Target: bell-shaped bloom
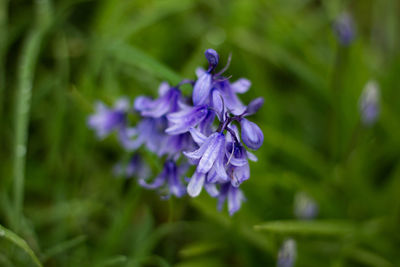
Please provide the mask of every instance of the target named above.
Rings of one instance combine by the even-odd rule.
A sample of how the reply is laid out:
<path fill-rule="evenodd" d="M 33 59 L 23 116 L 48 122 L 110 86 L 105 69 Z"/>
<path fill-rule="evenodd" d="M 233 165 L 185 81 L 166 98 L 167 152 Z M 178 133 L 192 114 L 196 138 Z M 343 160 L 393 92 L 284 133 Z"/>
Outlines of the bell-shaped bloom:
<path fill-rule="evenodd" d="M 250 177 L 250 168 L 248 163 L 244 164 L 246 165 L 238 166 L 231 166 L 229 171 L 227 172 L 230 173 L 231 181 L 232 186 L 237 187 L 239 187 L 241 183 L 249 179 Z"/>
<path fill-rule="evenodd" d="M 304 192 L 300 192 L 295 195 L 294 204 L 294 212 L 295 216 L 299 219 L 306 220 L 310 220 L 315 218 L 318 212 L 318 206 L 313 198 L 312 198 L 305 193 Z"/>
<path fill-rule="evenodd" d="M 88 121 L 88 126 L 94 130 L 95 130 L 96 134 L 100 139 L 104 138 L 108 135 L 115 130 L 120 130 L 125 127 L 126 123 L 127 112 L 130 108 L 129 102 L 126 98 L 122 98 L 117 100 L 113 108 L 108 108 L 101 102 L 97 102 L 95 114 L 89 116 Z"/>
<path fill-rule="evenodd" d="M 188 196 L 194 197 L 198 196 L 201 192 L 202 189 L 205 182 L 206 174 L 195 171 L 195 172 L 192 177 L 191 177 L 187 187 L 187 193 L 190 195 Z"/>
<path fill-rule="evenodd" d="M 260 128 L 254 123 L 244 118 L 240 120 L 241 130 L 241 136 L 243 141 L 245 145 L 251 149 L 256 150 L 260 148 L 263 142 L 264 138 L 263 134 Z"/>
<path fill-rule="evenodd" d="M 277 263 L 277 267 L 293 267 L 296 260 L 297 254 L 297 248 L 296 241 L 292 239 L 289 239 L 285 240 L 279 251 L 278 256 Z"/>
<path fill-rule="evenodd" d="M 148 150 L 160 156 L 160 150 L 164 141 L 168 136 L 164 133 L 167 125 L 167 121 L 165 117 L 157 118 L 152 118 L 148 117 L 139 122 L 136 128 L 130 130 L 129 137 L 119 138 L 124 140 L 124 147 L 128 150 L 135 150 L 141 146 L 141 145 L 145 145 Z"/>
<path fill-rule="evenodd" d="M 160 97 L 154 100 L 143 96 L 139 96 L 135 101 L 134 106 L 135 109 L 140 112 L 142 116 L 147 117 L 159 118 L 171 112 L 175 112 L 178 108 L 178 102 L 181 96 L 181 91 L 173 87 L 166 89 L 166 84 L 161 84 L 159 91 Z"/>
<path fill-rule="evenodd" d="M 162 187 L 166 187 L 168 191 L 168 195 L 172 194 L 177 197 L 181 197 L 186 193 L 186 189 L 181 180 L 182 175 L 186 172 L 186 166 L 178 167 L 174 161 L 168 160 L 164 165 L 162 172 L 150 183 L 146 183 L 148 182 L 144 179 L 139 179 L 139 184 L 143 187 L 149 189 L 157 189 Z"/>
<path fill-rule="evenodd" d="M 173 158 L 177 160 L 180 156 L 182 151 L 187 150 L 191 150 L 196 148 L 195 144 L 189 133 L 183 133 L 185 134 L 172 135 L 164 136 L 160 144 L 157 155 L 159 156 L 168 155 Z"/>
<path fill-rule="evenodd" d="M 210 72 L 214 70 L 218 64 L 219 62 L 219 56 L 217 52 L 213 49 L 207 49 L 205 52 L 205 56 L 207 60 L 209 63 L 209 68 L 208 72 Z"/>
<path fill-rule="evenodd" d="M 134 154 L 127 164 L 125 164 L 119 163 L 114 166 L 113 173 L 116 176 L 122 176 L 128 178 L 134 177 L 140 179 L 147 179 L 150 175 L 151 171 L 147 164 L 145 164 L 139 154 Z"/>
<path fill-rule="evenodd" d="M 216 132 L 208 137 L 200 147 L 199 149 L 192 152 L 183 152 L 185 156 L 193 160 L 198 160 L 198 165 L 196 171 L 204 174 L 208 172 L 215 163 L 222 164 L 225 153 L 225 137 L 223 133 Z"/>
<path fill-rule="evenodd" d="M 369 81 L 366 85 L 363 91 L 359 101 L 360 110 L 362 123 L 365 125 L 369 126 L 374 124 L 378 118 L 380 111 L 379 98 L 380 100 L 380 92 L 379 85 L 374 81 Z"/>
<path fill-rule="evenodd" d="M 227 142 L 226 145 L 226 155 L 228 159 L 228 163 L 234 166 L 242 166 L 247 164 L 248 162 L 248 157 L 246 149 L 239 143 L 235 142 Z"/>
<path fill-rule="evenodd" d="M 333 25 L 335 34 L 336 34 L 337 38 L 342 45 L 347 46 L 351 44 L 355 37 L 355 25 L 352 17 L 349 13 L 343 12 L 337 18 Z"/>
<path fill-rule="evenodd" d="M 223 133 L 216 132 L 205 139 L 198 149 L 192 152 L 183 152 L 185 156 L 189 158 L 193 162 L 197 162 L 197 167 L 195 173 L 191 179 L 188 185 L 188 194 L 193 197 L 197 196 L 201 191 L 201 189 L 204 183 L 206 174 L 214 167 L 215 170 L 220 177 L 225 177 L 227 176 L 224 164 L 225 150 L 225 137 Z"/>
<path fill-rule="evenodd" d="M 206 182 L 209 183 L 220 183 L 218 184 L 229 182 L 231 178 L 227 175 L 227 171 L 219 169 L 214 165 L 207 174 L 206 177 Z"/>
<path fill-rule="evenodd" d="M 198 105 L 205 104 L 209 102 L 210 94 L 211 89 L 213 85 L 213 75 L 211 72 L 215 69 L 219 62 L 219 55 L 215 50 L 211 49 L 207 49 L 205 53 L 206 58 L 209 63 L 209 67 L 207 71 L 205 71 L 200 68 L 196 71 L 198 76 L 199 77 L 194 86 L 192 98 L 194 106 Z"/>
<path fill-rule="evenodd" d="M 125 170 L 127 179 L 128 178 L 133 177 L 135 177 L 139 179 L 146 179 L 150 176 L 151 172 L 149 167 L 138 154 L 134 154 L 128 163 Z"/>
<path fill-rule="evenodd" d="M 210 93 L 213 83 L 213 76 L 211 73 L 205 72 L 196 82 L 193 89 L 193 93 L 192 98 L 194 106 L 195 105 L 199 105 L 208 103 L 210 97 Z"/>
<path fill-rule="evenodd" d="M 231 84 L 232 92 L 242 94 L 248 91 L 251 85 L 251 83 L 248 79 L 242 78 L 239 79 Z"/>
<path fill-rule="evenodd" d="M 228 111 L 229 111 L 234 115 L 241 115 L 246 109 L 246 108 L 233 90 L 228 80 L 224 80 L 222 81 L 216 82 L 215 87 L 220 93 L 221 94 L 224 101 L 224 104 Z"/>
<path fill-rule="evenodd" d="M 173 113 L 168 114 L 167 116 L 170 126 L 166 129 L 166 133 L 174 135 L 183 133 L 188 132 L 190 128 L 197 126 L 201 121 L 205 119 L 208 114 L 208 107 L 205 105 L 198 105 L 200 106 L 188 107 L 183 109 L 183 110 Z"/>
<path fill-rule="evenodd" d="M 256 113 L 263 105 L 264 103 L 264 98 L 263 100 L 262 96 L 251 101 L 247 107 L 245 113 L 246 116 L 252 115 Z"/>
<path fill-rule="evenodd" d="M 220 190 L 218 198 L 218 209 L 221 210 L 226 200 L 227 200 L 228 204 L 228 211 L 230 215 L 231 216 L 239 210 L 243 201 L 245 201 L 245 198 L 241 190 L 237 188 L 232 186 L 231 183 L 227 182 L 229 183 L 222 184 Z"/>

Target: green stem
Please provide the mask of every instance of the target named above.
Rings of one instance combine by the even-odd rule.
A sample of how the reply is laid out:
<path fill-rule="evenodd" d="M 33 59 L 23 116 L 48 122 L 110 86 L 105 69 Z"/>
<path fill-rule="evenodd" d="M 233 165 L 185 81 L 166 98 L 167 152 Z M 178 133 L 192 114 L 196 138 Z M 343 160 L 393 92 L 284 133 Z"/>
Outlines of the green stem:
<path fill-rule="evenodd" d="M 14 191 L 14 210 L 15 214 L 14 225 L 15 231 L 18 232 L 22 215 L 22 211 L 24 191 L 24 181 L 26 154 L 28 134 L 28 127 L 31 98 L 35 67 L 39 52 L 42 39 L 45 32 L 48 27 L 50 14 L 49 9 L 49 4 L 47 0 L 35 0 L 37 21 L 35 25 L 24 41 L 18 66 L 15 112 L 14 147 L 13 175 Z"/>

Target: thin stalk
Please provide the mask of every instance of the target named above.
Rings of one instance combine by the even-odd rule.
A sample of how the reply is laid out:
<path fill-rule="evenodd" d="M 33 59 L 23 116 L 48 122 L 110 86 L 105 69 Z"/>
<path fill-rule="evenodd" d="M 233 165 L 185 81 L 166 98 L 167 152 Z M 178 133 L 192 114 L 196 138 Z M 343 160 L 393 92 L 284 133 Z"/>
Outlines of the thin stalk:
<path fill-rule="evenodd" d="M 44 34 L 48 27 L 50 14 L 49 2 L 46 0 L 35 0 L 36 14 L 36 22 L 32 29 L 24 41 L 18 65 L 16 96 L 15 110 L 14 147 L 13 170 L 14 200 L 14 229 L 18 233 L 21 222 L 24 192 L 25 166 L 28 135 L 28 128 L 32 89 L 36 63 L 40 49 L 41 42 Z"/>

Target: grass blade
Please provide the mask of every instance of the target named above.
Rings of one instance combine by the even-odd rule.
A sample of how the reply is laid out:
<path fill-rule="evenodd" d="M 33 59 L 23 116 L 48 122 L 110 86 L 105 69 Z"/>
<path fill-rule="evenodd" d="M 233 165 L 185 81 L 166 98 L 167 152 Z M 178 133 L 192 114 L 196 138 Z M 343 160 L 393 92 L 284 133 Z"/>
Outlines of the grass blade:
<path fill-rule="evenodd" d="M 86 239 L 87 239 L 85 235 L 81 235 L 74 238 L 61 243 L 51 248 L 46 252 L 44 254 L 42 258 L 43 262 L 44 262 L 50 258 L 54 257 L 56 255 L 64 252 L 65 251 L 77 246 L 82 243 L 86 241 Z"/>
<path fill-rule="evenodd" d="M 263 231 L 272 233 L 276 234 L 291 235 L 314 236 L 343 236 L 350 235 L 355 233 L 356 229 L 355 225 L 348 222 L 342 221 L 273 221 L 262 224 L 253 226 L 256 231 Z"/>
<path fill-rule="evenodd" d="M 109 51 L 120 61 L 127 64 L 140 68 L 153 74 L 159 78 L 167 80 L 174 85 L 178 84 L 182 79 L 180 75 L 156 60 L 137 48 L 134 47 L 121 42 L 116 42 L 109 47 Z"/>
<path fill-rule="evenodd" d="M 19 70 L 17 80 L 17 85 L 15 113 L 14 151 L 13 171 L 15 215 L 14 224 L 15 229 L 18 233 L 22 211 L 24 188 L 26 151 L 28 135 L 27 133 L 28 129 L 29 115 L 34 74 L 34 70 L 40 49 L 42 38 L 49 23 L 49 2 L 44 0 L 35 2 L 37 10 L 37 23 L 27 37 L 23 45 L 22 51 L 19 64 Z"/>
<path fill-rule="evenodd" d="M 22 249 L 28 254 L 34 263 L 38 266 L 42 266 L 42 265 L 37 257 L 33 251 L 26 242 L 25 240 L 24 240 L 20 237 L 10 230 L 0 225 L 0 237 L 3 237 Z"/>

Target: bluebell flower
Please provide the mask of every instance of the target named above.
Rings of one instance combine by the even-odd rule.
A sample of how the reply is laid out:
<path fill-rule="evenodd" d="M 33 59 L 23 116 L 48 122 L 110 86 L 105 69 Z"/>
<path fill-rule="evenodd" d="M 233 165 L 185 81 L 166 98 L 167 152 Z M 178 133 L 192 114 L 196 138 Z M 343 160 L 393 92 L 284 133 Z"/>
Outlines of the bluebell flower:
<path fill-rule="evenodd" d="M 242 192 L 239 188 L 235 187 L 229 182 L 221 185 L 220 191 L 218 197 L 218 210 L 222 210 L 224 204 L 226 200 L 228 204 L 228 211 L 231 216 L 239 210 L 243 201 L 245 201 L 245 198 Z"/>
<path fill-rule="evenodd" d="M 126 172 L 126 178 L 135 177 L 139 179 L 146 179 L 151 176 L 151 172 L 149 166 L 143 161 L 142 157 L 138 154 L 134 154 L 127 164 L 125 172 Z"/>
<path fill-rule="evenodd" d="M 95 114 L 89 116 L 88 121 L 88 126 L 95 131 L 98 138 L 102 139 L 109 135 L 113 130 L 119 130 L 123 129 L 126 125 L 127 114 L 130 108 L 129 100 L 125 98 L 120 98 L 122 99 L 117 100 L 113 108 L 108 108 L 105 104 L 101 102 L 97 102 Z"/>
<path fill-rule="evenodd" d="M 337 37 L 337 38 L 342 45 L 347 46 L 351 44 L 355 37 L 355 25 L 352 17 L 349 13 L 345 12 L 342 12 L 336 19 L 334 23 L 334 31 Z"/>
<path fill-rule="evenodd" d="M 246 109 L 245 105 L 241 102 L 236 93 L 232 88 L 231 84 L 226 80 L 218 82 L 215 85 L 215 90 L 218 90 L 222 96 L 224 100 L 224 104 L 229 111 L 230 112 L 234 115 L 239 115 L 243 113 Z"/>
<path fill-rule="evenodd" d="M 217 52 L 213 49 L 209 49 L 205 51 L 205 55 L 209 63 L 209 67 L 207 71 L 205 72 L 200 73 L 199 79 L 196 82 L 193 89 L 193 95 L 192 99 L 194 105 L 198 105 L 205 104 L 209 100 L 210 92 L 211 89 L 213 85 L 213 76 L 212 72 L 215 68 L 217 65 L 219 61 L 219 57 Z"/>
<path fill-rule="evenodd" d="M 264 103 L 264 98 L 263 100 L 262 96 L 251 101 L 247 107 L 245 111 L 245 115 L 247 116 L 255 114 L 263 105 Z"/>
<path fill-rule="evenodd" d="M 241 129 L 241 133 L 242 139 L 245 145 L 251 149 L 256 150 L 260 148 L 263 142 L 264 138 L 263 134 L 260 128 L 254 123 L 244 118 L 240 120 Z"/>
<path fill-rule="evenodd" d="M 366 85 L 361 95 L 359 102 L 362 123 L 367 126 L 370 126 L 374 124 L 378 118 L 380 111 L 380 107 L 379 103 L 380 97 L 380 91 L 379 86 L 376 81 L 370 80 Z"/>
<path fill-rule="evenodd" d="M 159 89 L 159 98 L 154 100 L 143 96 L 136 98 L 134 106 L 137 111 L 140 111 L 142 116 L 147 117 L 160 118 L 168 113 L 176 111 L 178 108 L 178 101 L 180 100 L 181 92 L 177 88 L 173 87 L 169 87 L 169 84 L 163 83 Z"/>
<path fill-rule="evenodd" d="M 294 204 L 294 212 L 295 216 L 299 219 L 306 220 L 310 220 L 315 218 L 318 212 L 318 206 L 314 199 L 309 196 L 305 193 L 304 192 L 300 192 L 295 195 Z"/>
<path fill-rule="evenodd" d="M 206 70 L 200 68 L 196 70 L 197 81 L 184 80 L 176 86 L 171 86 L 167 83 L 162 83 L 158 90 L 158 98 L 152 98 L 145 96 L 138 96 L 134 102 L 133 109 L 140 118 L 139 123 L 134 127 L 130 126 L 127 116 L 130 108 L 129 102 L 123 101 L 111 110 L 102 105 L 98 106 L 97 113 L 89 118 L 89 126 L 97 131 L 99 137 L 104 137 L 114 130 L 118 131 L 119 140 L 124 148 L 128 151 L 136 151 L 127 165 L 120 165 L 116 170 L 126 176 L 137 176 L 139 185 L 149 189 L 156 189 L 167 197 L 173 195 L 180 197 L 186 193 L 192 197 L 198 196 L 204 188 L 210 196 L 217 198 L 219 209 L 227 201 L 230 216 L 240 209 L 244 197 L 242 192 L 239 188 L 242 183 L 250 178 L 250 171 L 249 160 L 257 161 L 257 157 L 246 149 L 257 150 L 263 142 L 263 134 L 260 128 L 246 118 L 256 113 L 261 107 L 264 99 L 258 98 L 250 102 L 247 108 L 237 96 L 248 91 L 251 85 L 251 81 L 241 78 L 231 83 L 228 78 L 222 75 L 228 68 L 230 61 L 230 56 L 226 66 L 216 72 L 219 61 L 219 55 L 215 50 L 209 49 L 204 53 L 209 65 Z M 158 176 L 151 180 L 148 168 L 141 160 L 139 155 L 144 149 L 158 156 L 163 165 L 163 169 Z M 193 86 L 192 96 L 184 96 L 179 89 L 182 84 L 189 84 Z M 187 164 L 196 165 L 190 179 L 182 180 L 187 174 Z"/>
<path fill-rule="evenodd" d="M 134 154 L 126 165 L 120 162 L 115 165 L 113 169 L 113 174 L 116 176 L 121 176 L 127 178 L 136 177 L 134 178 L 142 179 L 146 179 L 150 176 L 151 172 L 149 167 L 148 166 L 143 160 L 139 154 Z"/>
<path fill-rule="evenodd" d="M 164 132 L 167 126 L 167 121 L 165 117 L 157 118 L 153 118 L 149 117 L 144 119 L 138 123 L 137 127 L 131 130 L 130 136 L 124 142 L 124 147 L 128 150 L 137 150 L 140 146 L 145 145 L 148 150 L 158 155 L 162 155 L 163 154 L 161 150 L 163 141 L 167 137 Z"/>
<path fill-rule="evenodd" d="M 147 183 L 146 179 L 140 179 L 139 184 L 143 187 L 149 189 L 158 189 L 164 187 L 167 191 L 167 197 L 171 194 L 177 197 L 182 197 L 186 193 L 186 189 L 181 180 L 182 175 L 186 172 L 187 169 L 186 166 L 179 166 L 172 160 L 167 160 L 164 165 L 164 167 L 162 171 L 151 183 Z"/>
<path fill-rule="evenodd" d="M 277 267 L 293 267 L 297 257 L 297 248 L 296 241 L 292 239 L 286 239 L 281 247 L 278 254 Z"/>
<path fill-rule="evenodd" d="M 188 132 L 190 128 L 197 126 L 200 122 L 204 120 L 208 114 L 208 105 L 200 105 L 192 107 L 187 107 L 177 112 L 168 114 L 167 116 L 169 123 L 170 121 L 170 126 L 166 129 L 166 133 L 171 134 L 179 134 L 183 133 Z"/>
<path fill-rule="evenodd" d="M 160 146 L 157 154 L 160 156 L 164 155 L 168 155 L 170 157 L 175 159 L 175 160 L 179 159 L 180 156 L 183 150 L 191 150 L 196 148 L 195 144 L 189 133 L 185 133 L 183 134 L 164 136 L 161 142 L 160 141 Z"/>
<path fill-rule="evenodd" d="M 197 168 L 188 185 L 188 194 L 193 197 L 197 196 L 201 191 L 202 187 L 204 183 L 206 174 L 207 174 L 215 164 L 215 169 L 220 177 L 227 177 L 226 171 L 224 166 L 225 146 L 225 137 L 223 133 L 216 132 L 211 135 L 204 140 L 194 140 L 201 144 L 199 148 L 192 152 L 183 152 L 186 157 L 197 163 Z"/>

